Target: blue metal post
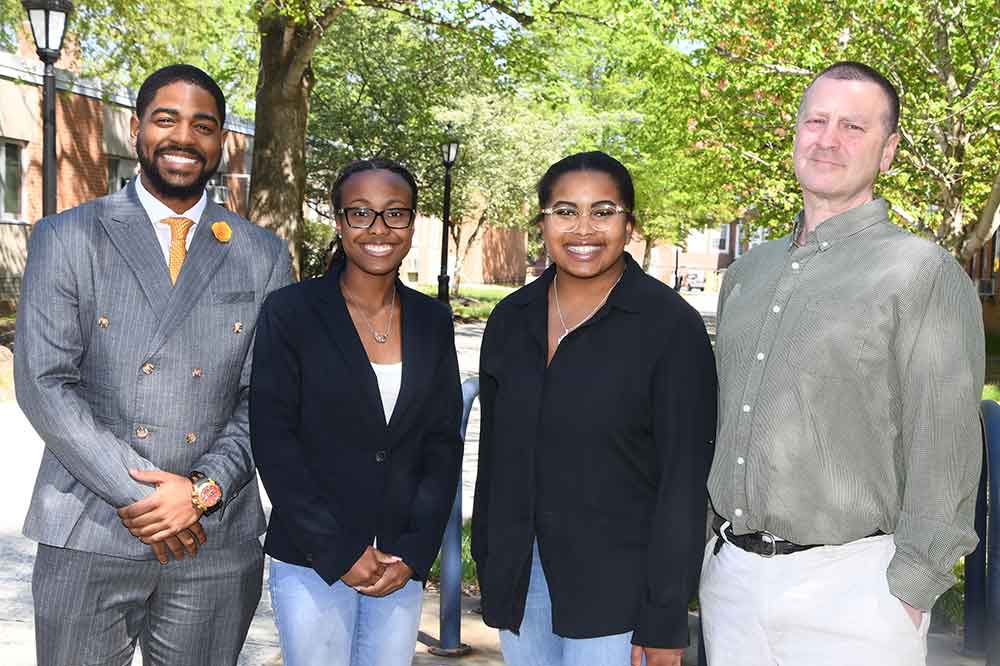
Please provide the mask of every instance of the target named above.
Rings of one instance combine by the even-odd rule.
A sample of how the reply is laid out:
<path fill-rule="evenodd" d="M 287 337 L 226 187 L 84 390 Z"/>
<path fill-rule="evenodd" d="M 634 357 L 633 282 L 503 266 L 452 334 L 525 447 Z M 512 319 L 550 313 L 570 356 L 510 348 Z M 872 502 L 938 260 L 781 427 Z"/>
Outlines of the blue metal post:
<path fill-rule="evenodd" d="M 988 666 L 1000 666 L 1000 568 L 997 564 L 1000 553 L 1000 468 L 1000 404 L 993 401 L 983 401 L 981 406 L 987 445 L 986 455 L 988 462 L 988 495 L 989 501 L 987 521 L 986 620 L 985 625 L 987 662 Z"/>
<path fill-rule="evenodd" d="M 461 643 L 461 604 L 462 516 L 462 480 L 460 472 L 456 495 L 442 544 L 439 618 L 440 634 L 439 645 L 428 648 L 429 652 L 438 656 L 454 657 L 466 655 L 472 650 L 469 646 Z M 479 392 L 479 380 L 477 376 L 466 380 L 462 385 L 463 401 L 463 414 L 461 426 L 461 436 L 464 441 L 473 404 Z"/>
<path fill-rule="evenodd" d="M 987 615 L 986 600 L 987 504 L 987 484 L 989 473 L 985 425 L 983 425 L 983 448 L 984 456 L 976 504 L 975 527 L 979 540 L 977 548 L 965 558 L 964 629 L 962 654 L 972 657 L 984 657 L 986 652 L 986 619 Z"/>

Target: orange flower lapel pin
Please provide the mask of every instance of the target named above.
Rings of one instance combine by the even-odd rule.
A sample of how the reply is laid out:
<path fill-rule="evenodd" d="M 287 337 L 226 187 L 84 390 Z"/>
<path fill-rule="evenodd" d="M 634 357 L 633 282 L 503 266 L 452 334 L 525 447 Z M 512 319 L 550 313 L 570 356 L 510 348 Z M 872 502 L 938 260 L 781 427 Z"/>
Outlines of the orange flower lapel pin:
<path fill-rule="evenodd" d="M 228 243 L 232 236 L 232 231 L 230 226 L 224 221 L 217 221 L 211 225 L 211 229 L 216 239 L 222 243 Z"/>

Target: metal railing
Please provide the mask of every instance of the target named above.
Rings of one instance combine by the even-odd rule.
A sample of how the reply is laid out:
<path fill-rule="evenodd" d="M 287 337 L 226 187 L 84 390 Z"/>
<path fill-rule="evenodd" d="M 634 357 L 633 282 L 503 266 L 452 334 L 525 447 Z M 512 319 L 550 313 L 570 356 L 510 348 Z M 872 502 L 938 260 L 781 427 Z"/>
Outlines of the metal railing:
<path fill-rule="evenodd" d="M 980 540 L 976 550 L 965 559 L 965 624 L 963 652 L 971 656 L 986 656 L 988 666 L 1000 666 L 1000 567 L 996 566 L 1000 553 L 1000 473 L 1000 403 L 985 399 L 981 404 L 984 449 L 983 466 L 976 506 L 975 526 Z"/>
<path fill-rule="evenodd" d="M 428 648 L 429 652 L 438 656 L 456 657 L 468 654 L 472 649 L 461 641 L 461 589 L 462 567 L 462 479 L 460 471 L 455 498 L 441 547 L 440 599 L 439 614 L 439 644 Z M 463 411 L 460 433 L 464 442 L 473 405 L 479 393 L 479 377 L 471 377 L 462 383 Z"/>

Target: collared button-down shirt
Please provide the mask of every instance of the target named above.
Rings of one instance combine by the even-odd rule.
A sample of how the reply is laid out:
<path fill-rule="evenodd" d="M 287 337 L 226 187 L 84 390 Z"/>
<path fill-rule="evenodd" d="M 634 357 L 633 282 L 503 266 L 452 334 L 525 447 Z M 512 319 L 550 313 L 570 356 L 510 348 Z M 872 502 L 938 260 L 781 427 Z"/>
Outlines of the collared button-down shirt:
<path fill-rule="evenodd" d="M 708 485 L 714 508 L 739 534 L 764 530 L 798 544 L 840 544 L 880 531 L 894 534 L 897 550 L 887 572 L 891 592 L 907 603 L 926 610 L 953 583 L 952 566 L 976 546 L 973 513 L 981 465 L 981 436 L 978 411 L 984 368 L 984 345 L 980 303 L 971 281 L 954 259 L 940 248 L 889 223 L 887 202 L 880 198 L 824 221 L 797 246 L 792 235 L 760 246 L 732 266 L 725 278 L 718 311 L 719 437 Z"/>

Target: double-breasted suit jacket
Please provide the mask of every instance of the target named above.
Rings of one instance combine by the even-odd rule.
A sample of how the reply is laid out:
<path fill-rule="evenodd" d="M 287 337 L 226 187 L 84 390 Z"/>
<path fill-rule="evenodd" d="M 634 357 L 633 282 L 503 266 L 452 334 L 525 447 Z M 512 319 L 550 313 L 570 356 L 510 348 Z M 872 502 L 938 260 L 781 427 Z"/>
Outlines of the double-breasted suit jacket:
<path fill-rule="evenodd" d="M 326 276 L 281 289 L 269 297 L 262 309 L 255 347 L 251 407 L 251 432 L 255 459 L 273 507 L 264 548 L 269 555 L 288 563 L 313 568 L 329 585 L 337 582 L 376 539 L 379 550 L 401 557 L 414 571 L 414 578 L 424 579 L 435 558 L 455 496 L 462 456 L 462 443 L 459 432 L 462 404 L 452 321 L 448 310 L 423 294 L 396 283 L 402 314 L 402 382 L 395 408 L 387 425 L 375 375 L 348 311 L 339 286 L 340 268 L 336 266 Z"/>
<path fill-rule="evenodd" d="M 21 408 L 44 441 L 45 449 L 24 528 L 25 535 L 44 544 L 137 559 L 153 559 L 153 552 L 124 528 L 115 510 L 147 496 L 154 489 L 130 478 L 129 468 L 158 469 L 182 475 L 198 470 L 218 482 L 224 493 L 222 509 L 201 518 L 209 548 L 255 538 L 265 530 L 249 440 L 248 411 L 251 350 L 258 310 L 267 293 L 291 281 L 289 255 L 278 237 L 209 202 L 193 233 L 187 257 L 174 286 L 150 221 L 136 195 L 134 181 L 121 191 L 37 222 L 32 233 L 17 322 L 15 361 L 16 395 Z M 232 229 L 228 242 L 215 238 L 211 226 L 221 220 Z"/>

